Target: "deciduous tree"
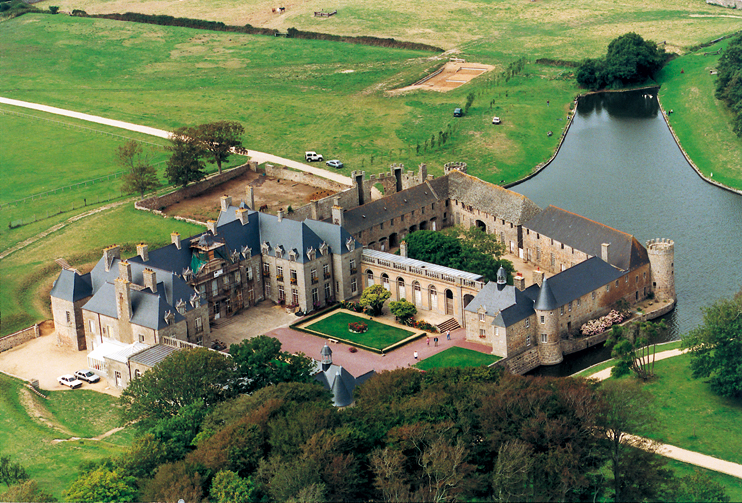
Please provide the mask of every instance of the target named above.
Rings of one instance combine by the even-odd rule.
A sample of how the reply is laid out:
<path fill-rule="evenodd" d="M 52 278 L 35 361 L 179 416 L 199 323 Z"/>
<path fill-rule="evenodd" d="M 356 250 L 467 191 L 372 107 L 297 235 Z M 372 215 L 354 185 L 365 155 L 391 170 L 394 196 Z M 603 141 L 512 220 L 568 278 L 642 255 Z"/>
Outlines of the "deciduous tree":
<path fill-rule="evenodd" d="M 212 482 L 210 491 L 211 501 L 218 503 L 249 502 L 254 501 L 261 501 L 260 492 L 257 487 L 253 482 L 251 478 L 241 478 L 234 472 L 227 470 L 218 472 Z"/>
<path fill-rule="evenodd" d="M 606 341 L 606 347 L 612 347 L 611 357 L 617 359 L 617 363 L 612 369 L 610 374 L 614 377 L 620 377 L 633 372 L 641 379 L 646 380 L 654 376 L 654 366 L 657 342 L 661 339 L 667 328 L 664 320 L 658 323 L 649 322 L 634 322 L 626 326 L 614 325 L 611 330 L 611 334 Z"/>
<path fill-rule="evenodd" d="M 398 319 L 403 322 L 413 317 L 417 312 L 416 306 L 412 303 L 403 298 L 398 301 L 393 301 L 389 303 L 390 312 Z"/>
<path fill-rule="evenodd" d="M 9 456 L 0 456 L 0 483 L 3 483 L 9 486 L 23 481 L 29 479 L 28 475 L 23 466 L 18 463 L 13 461 Z"/>
<path fill-rule="evenodd" d="M 171 183 L 185 188 L 190 182 L 199 181 L 205 177 L 203 157 L 206 151 L 196 137 L 197 132 L 191 128 L 183 127 L 172 132 L 170 136 L 171 145 L 165 148 L 173 153 L 167 162 L 166 172 L 166 176 Z"/>
<path fill-rule="evenodd" d="M 11 486 L 4 493 L 0 493 L 0 501 L 9 502 L 44 502 L 46 503 L 58 501 L 55 497 L 41 489 L 35 480 L 29 479 Z"/>
<path fill-rule="evenodd" d="M 80 475 L 63 494 L 65 501 L 92 503 L 106 502 L 137 501 L 138 492 L 135 485 L 135 478 L 123 476 L 117 471 L 104 466 Z"/>
<path fill-rule="evenodd" d="M 709 378 L 711 388 L 715 393 L 727 397 L 737 397 L 742 396 L 742 343 L 742 291 L 732 299 L 723 299 L 716 302 L 709 307 L 703 309 L 703 324 L 683 337 L 683 347 L 689 348 L 691 359 L 691 367 L 694 378 Z"/>
<path fill-rule="evenodd" d="M 220 121 L 216 122 L 199 125 L 195 129 L 195 136 L 198 141 L 205 149 L 210 163 L 216 163 L 218 168 L 218 172 L 222 173 L 222 162 L 227 160 L 234 148 L 242 148 L 242 142 L 241 137 L 244 133 L 244 128 L 239 122 L 229 121 Z"/>
<path fill-rule="evenodd" d="M 142 199 L 145 193 L 157 189 L 160 185 L 156 170 L 151 162 L 151 153 L 144 150 L 138 142 L 131 140 L 118 147 L 116 155 L 117 162 L 126 172 L 122 177 L 122 190 L 126 193 L 138 193 Z"/>
<path fill-rule="evenodd" d="M 370 286 L 363 290 L 361 297 L 359 301 L 359 305 L 370 310 L 372 315 L 376 316 L 381 314 L 383 308 L 383 304 L 391 297 L 391 293 L 382 286 L 376 284 Z"/>

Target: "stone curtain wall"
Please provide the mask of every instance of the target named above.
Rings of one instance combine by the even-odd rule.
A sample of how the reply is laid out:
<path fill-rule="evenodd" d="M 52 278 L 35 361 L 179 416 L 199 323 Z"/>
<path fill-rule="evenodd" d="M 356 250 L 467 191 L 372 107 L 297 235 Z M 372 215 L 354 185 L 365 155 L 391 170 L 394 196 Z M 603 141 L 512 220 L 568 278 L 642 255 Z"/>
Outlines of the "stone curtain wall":
<path fill-rule="evenodd" d="M 22 344 L 32 339 L 40 337 L 40 331 L 37 323 L 33 326 L 22 330 L 4 337 L 0 338 L 0 352 L 6 351 Z"/>
<path fill-rule="evenodd" d="M 358 206 L 358 191 L 355 186 L 351 188 L 344 188 L 342 191 L 310 203 L 294 210 L 294 213 L 284 216 L 293 220 L 302 221 L 306 219 L 323 220 L 331 218 L 335 198 L 339 198 L 340 206 L 346 209 L 351 209 Z M 314 205 L 316 205 L 316 210 L 312 210 Z"/>
<path fill-rule="evenodd" d="M 228 171 L 224 171 L 221 175 L 217 174 L 209 177 L 202 181 L 159 197 L 155 196 L 135 203 L 136 209 L 153 210 L 159 210 L 179 202 L 184 199 L 194 197 L 223 183 L 245 174 L 248 170 L 257 171 L 257 163 L 252 160 L 242 165 L 234 168 Z"/>
<path fill-rule="evenodd" d="M 268 176 L 305 184 L 315 187 L 339 192 L 348 189 L 346 185 L 314 175 L 314 174 L 306 172 L 294 171 L 282 166 L 274 166 L 270 164 L 265 164 L 265 174 Z"/>

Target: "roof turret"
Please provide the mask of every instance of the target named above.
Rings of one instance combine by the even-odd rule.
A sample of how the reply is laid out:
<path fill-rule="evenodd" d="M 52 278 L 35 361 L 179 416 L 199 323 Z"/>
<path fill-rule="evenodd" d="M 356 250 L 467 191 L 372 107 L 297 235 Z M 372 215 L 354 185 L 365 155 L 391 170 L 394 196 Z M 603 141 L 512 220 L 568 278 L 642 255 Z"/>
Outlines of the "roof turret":
<path fill-rule="evenodd" d="M 558 307 L 556 299 L 549 285 L 548 279 L 544 277 L 543 283 L 541 287 L 537 298 L 534 304 L 534 309 L 544 311 L 548 310 L 552 310 Z"/>

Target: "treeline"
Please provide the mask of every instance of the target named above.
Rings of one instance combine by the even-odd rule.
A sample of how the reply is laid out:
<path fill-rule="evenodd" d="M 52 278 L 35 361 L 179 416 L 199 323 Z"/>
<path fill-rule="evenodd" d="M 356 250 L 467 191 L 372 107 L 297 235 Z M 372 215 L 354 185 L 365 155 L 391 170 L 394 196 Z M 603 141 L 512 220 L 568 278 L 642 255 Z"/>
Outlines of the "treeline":
<path fill-rule="evenodd" d="M 276 353 L 266 358 L 265 348 L 243 343 L 230 359 L 204 349 L 178 351 L 136 381 L 121 396 L 126 419 L 135 421 L 141 434 L 123 456 L 87 466 L 63 495 L 68 501 L 174 501 L 181 498 L 188 502 L 281 501 L 319 502 L 324 501 L 608 501 L 729 501 L 720 486 L 701 474 L 677 480 L 665 466 L 666 458 L 608 439 L 652 424 L 650 397 L 636 381 L 610 381 L 598 386 L 582 379 L 537 378 L 506 375 L 494 368 L 442 369 L 424 373 L 410 368 L 380 373 L 355 390 L 356 406 L 341 410 L 332 406 L 331 395 L 315 382 L 305 380 L 306 373 L 282 373 L 282 356 Z M 251 385 L 233 394 L 234 384 Z"/>
<path fill-rule="evenodd" d="M 742 36 L 737 36 L 731 41 L 718 61 L 716 87 L 715 94 L 716 98 L 724 102 L 733 116 L 732 122 L 733 130 L 739 137 L 742 137 Z"/>
<path fill-rule="evenodd" d="M 172 26 L 205 30 L 258 35 L 281 36 L 280 32 L 275 29 L 255 27 L 249 24 L 242 26 L 228 25 L 222 22 L 204 20 L 163 15 L 151 15 L 129 12 L 122 14 L 118 13 L 93 15 L 81 10 L 74 10 L 71 14 L 75 16 L 107 19 L 165 26 Z M 420 43 L 400 41 L 390 38 L 382 38 L 370 36 L 343 36 L 317 32 L 302 31 L 292 27 L 287 30 L 287 38 L 314 40 L 322 40 L 390 48 L 437 52 L 443 52 L 442 48 Z"/>

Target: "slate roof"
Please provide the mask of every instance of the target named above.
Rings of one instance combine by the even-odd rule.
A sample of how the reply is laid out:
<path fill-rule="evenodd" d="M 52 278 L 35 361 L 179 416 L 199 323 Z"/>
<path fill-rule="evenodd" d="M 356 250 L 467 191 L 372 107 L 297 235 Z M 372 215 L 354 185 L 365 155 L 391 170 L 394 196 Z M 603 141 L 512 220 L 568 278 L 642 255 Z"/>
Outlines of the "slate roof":
<path fill-rule="evenodd" d="M 458 171 L 452 171 L 447 175 L 448 181 L 448 197 L 459 200 L 480 210 L 518 225 L 522 224 L 537 215 L 541 210 L 538 206 L 525 196 L 499 186 L 486 182 L 475 177 Z"/>
<path fill-rule="evenodd" d="M 129 357 L 129 361 L 132 362 L 142 364 L 152 368 L 163 360 L 168 356 L 175 351 L 178 351 L 178 348 L 165 345 L 160 344 L 149 347 L 134 354 Z"/>
<path fill-rule="evenodd" d="M 353 392 L 356 386 L 360 385 L 375 374 L 375 371 L 370 371 L 355 379 L 350 373 L 341 366 L 330 364 L 326 371 L 321 371 L 315 375 L 315 379 L 321 383 L 324 387 L 332 392 L 333 396 L 333 404 L 338 407 L 344 407 L 353 403 Z"/>
<path fill-rule="evenodd" d="M 323 241 L 309 226 L 302 222 L 284 218 L 279 222 L 277 217 L 269 214 L 260 213 L 260 239 L 261 243 L 266 242 L 271 246 L 270 254 L 273 255 L 277 246 L 282 246 L 287 254 L 292 250 L 296 250 L 297 254 L 296 261 L 302 263 L 310 261 L 305 252 L 310 246 L 318 251 Z M 283 258 L 289 258 L 287 255 Z"/>
<path fill-rule="evenodd" d="M 441 177 L 387 196 L 382 199 L 362 205 L 344 212 L 344 226 L 350 234 L 355 234 L 379 224 L 421 208 L 440 200 L 448 198 L 448 177 Z"/>
<path fill-rule="evenodd" d="M 82 275 L 73 270 L 63 268 L 54 284 L 50 294 L 53 297 L 73 302 L 75 302 L 91 296 L 93 292 L 90 273 Z"/>
<path fill-rule="evenodd" d="M 217 227 L 217 236 L 225 240 L 227 249 L 230 254 L 235 251 L 241 253 L 242 249 L 246 247 L 251 249 L 251 257 L 261 253 L 260 242 L 260 231 L 259 214 L 256 212 L 251 212 L 248 217 L 248 223 L 244 225 L 237 219 L 233 219 Z M 225 212 L 221 214 L 230 213 L 234 214 L 235 207 L 231 207 Z"/>
<path fill-rule="evenodd" d="M 533 300 L 513 286 L 507 285 L 501 288 L 494 282 L 489 282 L 484 287 L 465 308 L 466 311 L 477 313 L 481 305 L 484 308 L 487 315 L 495 318 L 492 324 L 497 326 L 508 327 L 534 314 L 533 305 Z"/>
<path fill-rule="evenodd" d="M 627 271 L 649 262 L 648 256 L 645 248 L 631 235 L 565 210 L 551 205 L 523 225 L 532 232 L 535 232 L 593 256 L 601 257 L 603 243 L 610 243 L 608 262 L 618 268 Z"/>
<path fill-rule="evenodd" d="M 172 243 L 166 246 L 148 252 L 148 260 L 145 264 L 139 256 L 132 257 L 127 260 L 131 263 L 141 263 L 154 270 L 159 269 L 165 271 L 171 271 L 181 275 L 185 269 L 190 267 L 191 263 L 192 253 L 190 246 L 192 240 L 197 240 L 200 235 L 190 237 L 181 239 L 181 246 L 180 250 Z"/>
<path fill-rule="evenodd" d="M 356 248 L 361 246 L 344 227 L 327 222 L 306 219 L 303 223 L 319 236 L 323 241 L 327 243 L 332 253 L 342 255 L 350 252 L 346 245 L 348 239 L 354 239 Z"/>

